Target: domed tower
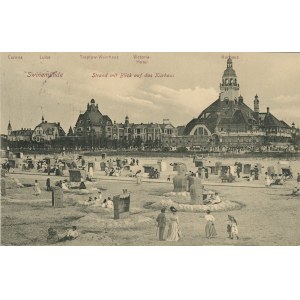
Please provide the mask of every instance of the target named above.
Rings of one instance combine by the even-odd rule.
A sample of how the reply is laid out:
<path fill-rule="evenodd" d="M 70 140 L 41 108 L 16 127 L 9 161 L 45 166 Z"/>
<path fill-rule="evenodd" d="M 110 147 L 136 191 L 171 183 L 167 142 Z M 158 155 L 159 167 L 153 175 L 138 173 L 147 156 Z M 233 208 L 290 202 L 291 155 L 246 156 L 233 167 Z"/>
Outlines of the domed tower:
<path fill-rule="evenodd" d="M 229 57 L 227 61 L 227 67 L 223 74 L 222 78 L 222 82 L 220 85 L 220 100 L 223 101 L 223 100 L 230 101 L 236 101 L 238 100 L 239 92 L 239 85 L 237 81 L 237 78 L 236 73 L 232 66 L 232 60 L 230 56 Z"/>
<path fill-rule="evenodd" d="M 255 113 L 259 113 L 259 99 L 257 93 L 254 100 L 254 111 Z"/>
<path fill-rule="evenodd" d="M 7 126 L 7 131 L 8 137 L 11 133 L 12 129 L 12 127 L 9 119 L 8 128 Z"/>

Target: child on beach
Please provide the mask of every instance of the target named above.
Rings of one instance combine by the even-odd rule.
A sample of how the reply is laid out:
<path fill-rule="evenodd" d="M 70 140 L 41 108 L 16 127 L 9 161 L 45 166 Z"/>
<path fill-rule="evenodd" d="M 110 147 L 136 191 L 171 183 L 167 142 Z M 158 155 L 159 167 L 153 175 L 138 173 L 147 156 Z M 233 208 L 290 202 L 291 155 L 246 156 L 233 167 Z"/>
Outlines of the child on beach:
<path fill-rule="evenodd" d="M 227 232 L 229 236 L 229 238 L 234 239 L 235 235 L 237 239 L 239 239 L 238 232 L 237 222 L 235 218 L 232 216 L 228 215 L 227 230 Z"/>

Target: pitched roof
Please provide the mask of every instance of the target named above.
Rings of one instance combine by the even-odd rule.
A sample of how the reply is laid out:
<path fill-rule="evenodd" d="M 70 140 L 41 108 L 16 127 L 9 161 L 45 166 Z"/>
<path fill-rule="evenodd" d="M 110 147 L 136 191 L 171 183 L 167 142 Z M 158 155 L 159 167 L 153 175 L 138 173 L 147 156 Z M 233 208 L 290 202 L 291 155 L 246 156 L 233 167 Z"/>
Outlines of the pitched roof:
<path fill-rule="evenodd" d="M 264 127 L 266 128 L 271 127 L 279 127 L 283 128 L 290 127 L 286 124 L 285 124 L 280 121 L 274 116 L 269 112 L 270 113 L 260 113 L 259 116 L 262 122 Z"/>
<path fill-rule="evenodd" d="M 27 136 L 31 136 L 33 132 L 33 130 L 29 129 L 19 129 L 21 130 L 17 130 L 11 131 L 10 135 L 18 136 L 19 135 Z"/>
<path fill-rule="evenodd" d="M 206 126 L 213 134 L 217 126 L 223 126 L 232 124 L 249 124 L 250 119 L 255 121 L 254 115 L 254 111 L 243 102 L 241 101 L 222 101 L 218 99 L 201 112 L 201 113 L 197 119 L 192 119 L 186 126 L 184 131 L 184 135 L 188 135 L 194 127 L 195 125 L 202 124 Z"/>
<path fill-rule="evenodd" d="M 59 124 L 59 123 L 52 122 L 52 123 L 47 122 L 43 122 L 39 124 L 35 127 L 34 131 L 37 127 L 41 127 L 45 133 L 48 133 L 50 129 L 51 130 L 55 128 L 57 128 L 60 136 L 64 136 L 65 134 L 64 130 L 63 129 Z"/>

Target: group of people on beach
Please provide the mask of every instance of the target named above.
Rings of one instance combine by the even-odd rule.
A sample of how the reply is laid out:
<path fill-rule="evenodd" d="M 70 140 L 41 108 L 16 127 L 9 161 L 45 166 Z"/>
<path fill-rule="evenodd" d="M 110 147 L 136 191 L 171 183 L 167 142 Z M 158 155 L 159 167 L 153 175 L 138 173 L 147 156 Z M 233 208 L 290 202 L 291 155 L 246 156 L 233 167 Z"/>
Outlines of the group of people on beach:
<path fill-rule="evenodd" d="M 162 208 L 160 214 L 156 217 L 157 226 L 157 230 L 159 241 L 174 241 L 174 242 L 178 241 L 182 238 L 182 234 L 177 213 L 177 209 L 172 205 L 170 208 L 171 214 L 167 219 L 166 212 L 166 208 Z M 208 240 L 218 235 L 215 228 L 215 218 L 208 209 L 204 217 L 206 221 L 205 230 L 205 235 Z M 235 238 L 239 240 L 237 222 L 233 216 L 229 215 L 228 216 L 227 226 L 226 230 L 228 234 L 228 238 L 233 239 Z M 165 231 L 168 224 L 168 230 L 165 238 Z"/>
<path fill-rule="evenodd" d="M 97 206 L 99 207 L 113 209 L 114 207 L 113 200 L 112 202 L 111 197 L 105 198 L 102 202 L 102 194 L 100 190 L 98 193 L 98 196 L 93 198 L 91 195 L 87 200 L 86 199 L 83 203 L 83 206 Z"/>

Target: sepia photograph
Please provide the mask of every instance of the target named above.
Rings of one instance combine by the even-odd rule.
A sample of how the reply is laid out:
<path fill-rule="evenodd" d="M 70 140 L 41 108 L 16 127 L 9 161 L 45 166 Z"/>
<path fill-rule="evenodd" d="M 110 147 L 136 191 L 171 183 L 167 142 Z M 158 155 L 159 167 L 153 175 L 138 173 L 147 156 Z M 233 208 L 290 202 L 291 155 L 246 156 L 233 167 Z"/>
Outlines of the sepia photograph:
<path fill-rule="evenodd" d="M 300 186 L 300 85 L 300 53 L 261 52 L 62 52 L 1 52 L 1 244 L 7 246 L 299 246 Z"/>
<path fill-rule="evenodd" d="M 240 1 L 119 1 L 23 1 L 1 2 L 0 87 L 0 202 L 0 291 L 1 299 L 127 299 L 236 299 L 294 299 L 298 292 L 300 201 L 300 57 L 298 4 L 288 0 L 284 2 Z"/>

